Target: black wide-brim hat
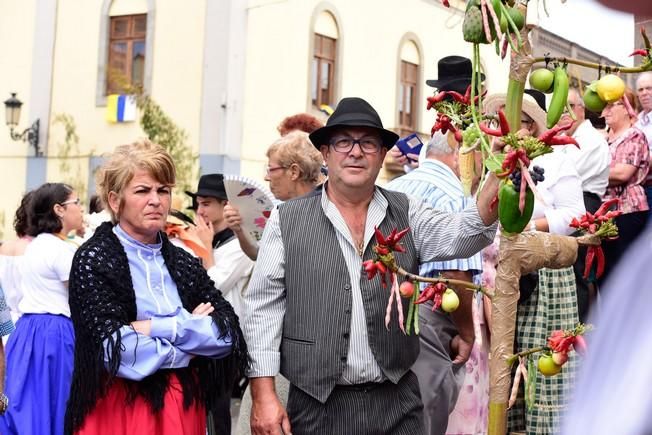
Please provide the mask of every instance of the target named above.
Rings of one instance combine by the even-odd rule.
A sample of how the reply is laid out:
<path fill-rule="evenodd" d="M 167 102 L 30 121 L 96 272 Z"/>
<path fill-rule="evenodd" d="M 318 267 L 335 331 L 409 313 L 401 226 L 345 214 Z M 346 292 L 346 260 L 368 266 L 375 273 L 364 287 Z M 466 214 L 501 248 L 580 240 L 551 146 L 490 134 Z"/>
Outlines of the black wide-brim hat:
<path fill-rule="evenodd" d="M 472 79 L 472 64 L 469 58 L 454 55 L 444 57 L 438 61 L 438 79 L 427 80 L 426 85 L 436 88 L 440 91 L 456 91 L 463 94 L 471 83 Z M 480 73 L 480 81 L 485 81 L 485 75 Z"/>
<path fill-rule="evenodd" d="M 378 132 L 381 137 L 384 147 L 388 149 L 395 145 L 399 137 L 397 134 L 384 128 L 380 118 L 376 111 L 368 102 L 361 98 L 355 97 L 348 97 L 342 99 L 338 104 L 334 112 L 328 119 L 326 125 L 312 132 L 309 137 L 315 147 L 319 149 L 323 145 L 328 145 L 332 135 L 336 130 L 349 127 L 365 127 L 373 129 Z"/>
<path fill-rule="evenodd" d="M 196 192 L 185 191 L 186 194 L 193 198 L 193 204 L 197 196 L 208 197 L 213 197 L 219 199 L 228 199 L 228 197 L 224 187 L 223 174 L 208 174 L 200 177 L 198 188 Z"/>

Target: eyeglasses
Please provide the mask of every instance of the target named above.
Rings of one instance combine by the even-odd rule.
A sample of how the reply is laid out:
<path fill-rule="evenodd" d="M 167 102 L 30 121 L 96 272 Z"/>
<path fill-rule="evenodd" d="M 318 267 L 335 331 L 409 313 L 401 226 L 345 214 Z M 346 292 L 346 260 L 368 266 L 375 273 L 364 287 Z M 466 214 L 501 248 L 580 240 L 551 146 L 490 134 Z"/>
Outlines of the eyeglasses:
<path fill-rule="evenodd" d="M 274 171 L 281 169 L 287 169 L 286 167 L 282 166 L 270 167 L 272 166 L 267 165 L 265 168 L 266 175 L 269 175 Z"/>
<path fill-rule="evenodd" d="M 348 153 L 352 150 L 354 145 L 357 143 L 362 151 L 367 154 L 374 154 L 379 152 L 381 145 L 380 139 L 375 137 L 365 137 L 357 139 L 346 136 L 333 138 L 329 144 L 338 152 L 343 153 Z"/>
<path fill-rule="evenodd" d="M 63 206 L 71 204 L 80 205 L 81 203 L 81 202 L 80 198 L 77 198 L 73 200 L 68 200 L 61 203 L 59 204 Z"/>

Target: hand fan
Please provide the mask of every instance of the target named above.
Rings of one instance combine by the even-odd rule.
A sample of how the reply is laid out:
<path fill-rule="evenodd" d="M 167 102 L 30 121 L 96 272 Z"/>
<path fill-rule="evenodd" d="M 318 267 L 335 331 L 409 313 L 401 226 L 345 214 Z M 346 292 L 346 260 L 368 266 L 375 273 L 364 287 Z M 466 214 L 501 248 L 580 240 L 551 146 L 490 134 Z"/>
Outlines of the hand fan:
<path fill-rule="evenodd" d="M 256 241 L 260 240 L 265 225 L 277 201 L 267 187 L 259 182 L 249 178 L 237 175 L 224 175 L 224 185 L 227 195 L 230 204 L 239 210 L 242 220 L 242 228 Z"/>

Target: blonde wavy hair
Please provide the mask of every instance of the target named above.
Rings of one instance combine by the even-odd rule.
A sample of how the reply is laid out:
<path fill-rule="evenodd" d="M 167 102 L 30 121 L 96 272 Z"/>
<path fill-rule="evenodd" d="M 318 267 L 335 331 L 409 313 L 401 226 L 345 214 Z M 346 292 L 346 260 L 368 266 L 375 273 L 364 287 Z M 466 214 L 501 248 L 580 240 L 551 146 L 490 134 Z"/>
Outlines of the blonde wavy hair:
<path fill-rule="evenodd" d="M 323 155 L 314 146 L 310 140 L 308 133 L 300 131 L 292 131 L 270 145 L 266 153 L 268 158 L 273 155 L 284 168 L 289 168 L 292 164 L 296 164 L 299 168 L 301 172 L 300 180 L 306 182 L 316 185 L 321 181 L 321 174 L 320 170 L 323 162 Z"/>
<path fill-rule="evenodd" d="M 117 223 L 123 207 L 123 191 L 133 178 L 137 170 L 144 170 L 160 183 L 170 187 L 174 187 L 176 180 L 176 172 L 173 160 L 167 151 L 161 146 L 145 139 L 129 144 L 118 146 L 96 173 L 96 182 L 99 196 L 111 215 L 112 222 Z M 110 192 L 116 193 L 121 201 L 117 215 L 109 206 L 108 197 Z"/>

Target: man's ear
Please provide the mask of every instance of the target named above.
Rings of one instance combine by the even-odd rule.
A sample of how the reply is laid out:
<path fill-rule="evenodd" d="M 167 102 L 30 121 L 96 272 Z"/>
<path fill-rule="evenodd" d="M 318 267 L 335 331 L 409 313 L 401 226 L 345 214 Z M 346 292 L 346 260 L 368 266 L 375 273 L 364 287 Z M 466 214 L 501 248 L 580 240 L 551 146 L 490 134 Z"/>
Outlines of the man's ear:
<path fill-rule="evenodd" d="M 297 163 L 292 163 L 289 168 L 290 174 L 292 180 L 295 181 L 299 180 L 299 179 L 301 175 L 301 170 Z"/>

